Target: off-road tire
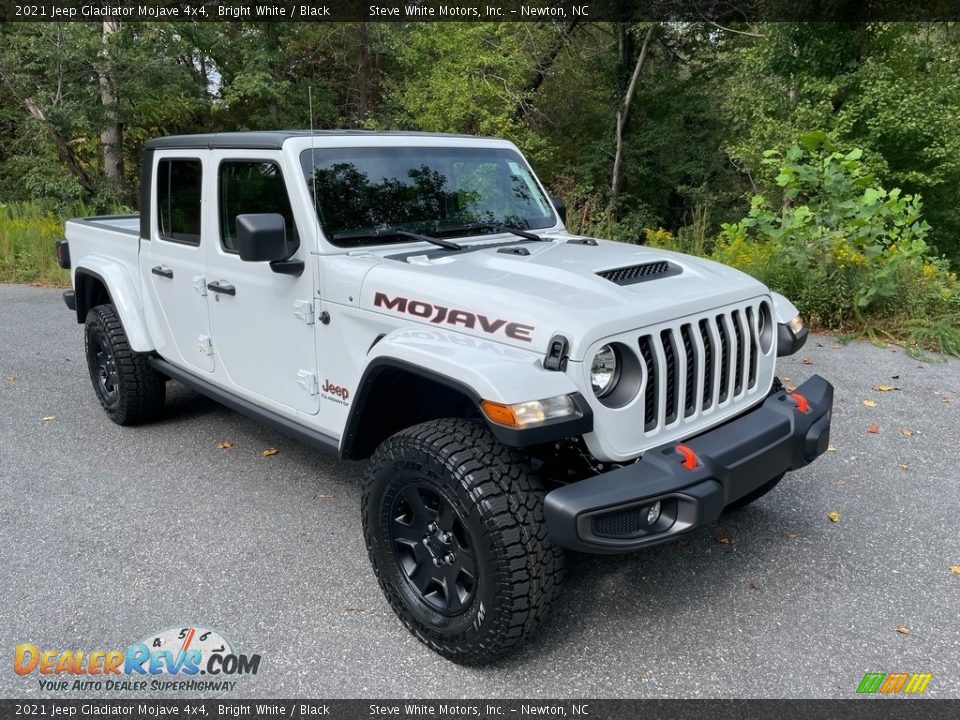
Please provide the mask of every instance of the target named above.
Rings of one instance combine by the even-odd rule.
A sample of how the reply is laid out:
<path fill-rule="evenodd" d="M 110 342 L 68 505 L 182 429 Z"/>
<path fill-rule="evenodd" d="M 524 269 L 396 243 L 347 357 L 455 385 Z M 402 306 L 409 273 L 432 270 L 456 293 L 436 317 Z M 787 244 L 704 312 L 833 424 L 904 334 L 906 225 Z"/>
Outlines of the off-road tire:
<path fill-rule="evenodd" d="M 442 656 L 464 665 L 483 665 L 508 652 L 531 635 L 541 625 L 558 594 L 564 563 L 563 550 L 553 545 L 546 534 L 543 513 L 544 492 L 537 477 L 521 454 L 499 443 L 481 423 L 459 419 L 442 419 L 407 428 L 386 440 L 373 454 L 365 475 L 363 495 L 363 525 L 369 556 L 383 593 L 399 618 L 415 637 Z M 470 599 L 462 603 L 464 609 L 454 616 L 442 614 L 429 605 L 403 566 L 391 524 L 395 522 L 396 504 L 412 489 L 429 495 L 434 491 L 450 504 L 474 554 L 477 579 Z"/>
<path fill-rule="evenodd" d="M 85 353 L 90 376 L 96 395 L 108 417 L 119 425 L 132 425 L 152 421 L 161 414 L 165 398 L 165 378 L 148 364 L 148 355 L 132 351 L 116 310 L 111 303 L 90 308 L 86 318 L 85 329 Z"/>
<path fill-rule="evenodd" d="M 767 482 L 741 498 L 727 506 L 726 510 L 739 510 L 751 504 L 771 491 L 785 477 L 785 472 L 776 476 Z"/>

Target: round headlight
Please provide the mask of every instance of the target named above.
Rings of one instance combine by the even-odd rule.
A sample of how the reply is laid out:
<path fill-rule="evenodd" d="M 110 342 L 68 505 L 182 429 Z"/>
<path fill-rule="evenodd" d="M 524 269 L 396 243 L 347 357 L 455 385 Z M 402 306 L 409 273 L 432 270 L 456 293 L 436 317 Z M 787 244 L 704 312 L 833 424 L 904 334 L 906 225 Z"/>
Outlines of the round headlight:
<path fill-rule="evenodd" d="M 615 387 L 619 372 L 617 352 L 612 346 L 606 345 L 599 350 L 592 360 L 590 371 L 590 378 L 592 389 L 597 397 L 601 398 L 609 394 Z"/>

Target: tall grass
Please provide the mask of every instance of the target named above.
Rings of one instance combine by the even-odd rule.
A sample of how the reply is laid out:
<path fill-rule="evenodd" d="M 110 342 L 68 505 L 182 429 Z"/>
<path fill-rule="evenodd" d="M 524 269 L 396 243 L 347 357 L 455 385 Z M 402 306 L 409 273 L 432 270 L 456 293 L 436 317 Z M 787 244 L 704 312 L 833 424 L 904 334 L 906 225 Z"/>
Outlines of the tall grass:
<path fill-rule="evenodd" d="M 46 208 L 40 202 L 21 202 L 6 205 L 0 204 L 0 282 L 25 282 L 56 286 L 69 286 L 69 273 L 58 266 L 55 253 L 55 243 L 63 238 L 63 223 L 66 218 L 95 214 L 93 208 L 82 204 L 67 208 L 62 213 Z"/>

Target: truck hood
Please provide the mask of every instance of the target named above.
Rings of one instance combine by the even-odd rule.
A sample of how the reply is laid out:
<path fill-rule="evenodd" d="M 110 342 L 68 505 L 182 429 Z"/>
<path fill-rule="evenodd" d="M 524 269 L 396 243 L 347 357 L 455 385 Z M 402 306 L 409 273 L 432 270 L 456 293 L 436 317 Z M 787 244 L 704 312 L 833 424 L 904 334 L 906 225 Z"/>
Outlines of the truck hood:
<path fill-rule="evenodd" d="M 454 252 L 434 248 L 376 253 L 383 259 L 368 271 L 363 282 L 360 301 L 363 308 L 544 353 L 551 338 L 560 333 L 569 340 L 569 357 L 577 362 L 592 343 L 615 334 L 705 311 L 769 293 L 766 287 L 746 274 L 711 261 L 654 248 L 564 235 L 549 238 L 550 242 L 526 242 L 518 238 L 485 236 L 482 243 L 464 245 L 464 251 Z M 632 284 L 620 284 L 597 273 L 663 261 L 670 264 L 665 273 L 662 265 Z"/>

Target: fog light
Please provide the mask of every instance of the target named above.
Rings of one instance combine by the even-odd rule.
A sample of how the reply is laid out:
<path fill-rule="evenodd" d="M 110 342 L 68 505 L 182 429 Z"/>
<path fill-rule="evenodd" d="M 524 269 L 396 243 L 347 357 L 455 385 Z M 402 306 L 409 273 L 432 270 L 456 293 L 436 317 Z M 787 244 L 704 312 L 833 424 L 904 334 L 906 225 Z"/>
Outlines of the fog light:
<path fill-rule="evenodd" d="M 648 525 L 653 526 L 659 519 L 661 515 L 661 504 L 659 500 L 649 507 L 647 515 L 647 521 Z"/>

